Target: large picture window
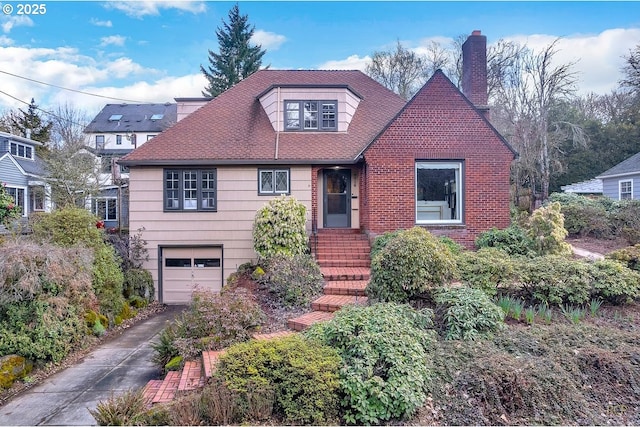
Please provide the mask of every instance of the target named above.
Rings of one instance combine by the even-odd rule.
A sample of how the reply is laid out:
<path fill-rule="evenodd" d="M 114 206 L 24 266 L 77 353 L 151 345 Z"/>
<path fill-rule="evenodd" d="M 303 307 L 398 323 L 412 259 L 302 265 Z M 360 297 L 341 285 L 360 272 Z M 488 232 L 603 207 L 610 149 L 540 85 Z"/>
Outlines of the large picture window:
<path fill-rule="evenodd" d="M 114 197 L 110 197 L 108 198 L 96 198 L 92 200 L 92 210 L 95 215 L 101 220 L 106 221 L 117 221 L 117 199 Z"/>
<path fill-rule="evenodd" d="M 164 170 L 164 208 L 168 211 L 216 211 L 217 180 L 215 169 L 205 170 Z"/>
<path fill-rule="evenodd" d="M 290 176 L 289 169 L 259 169 L 258 173 L 259 187 L 259 194 L 262 195 L 285 194 L 289 194 L 290 183 L 289 176 Z"/>
<path fill-rule="evenodd" d="M 284 105 L 285 109 L 285 130 L 291 130 L 316 131 L 333 131 L 337 130 L 337 101 L 322 101 L 308 100 L 306 101 L 285 101 Z"/>
<path fill-rule="evenodd" d="M 462 207 L 463 203 L 462 196 L 463 192 L 462 185 L 462 162 L 416 162 L 416 187 L 415 192 L 416 196 L 416 224 L 450 224 L 462 223 Z"/>

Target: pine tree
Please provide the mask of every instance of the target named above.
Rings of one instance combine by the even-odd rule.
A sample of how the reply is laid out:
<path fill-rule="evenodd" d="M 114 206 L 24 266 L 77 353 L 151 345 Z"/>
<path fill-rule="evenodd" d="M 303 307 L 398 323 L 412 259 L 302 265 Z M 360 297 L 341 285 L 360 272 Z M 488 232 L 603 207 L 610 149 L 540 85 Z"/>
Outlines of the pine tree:
<path fill-rule="evenodd" d="M 251 46 L 250 41 L 255 27 L 248 24 L 248 16 L 240 14 L 239 8 L 237 4 L 229 11 L 228 22 L 223 22 L 223 26 L 217 28 L 216 33 L 219 44 L 219 54 L 209 50 L 209 64 L 207 68 L 201 65 L 200 69 L 209 82 L 208 87 L 202 92 L 203 96 L 214 97 L 225 91 L 253 73 L 259 70 L 262 62 L 262 57 L 266 51 L 261 49 L 261 45 Z"/>
<path fill-rule="evenodd" d="M 46 145 L 50 141 L 51 133 L 51 129 L 53 125 L 52 121 L 45 122 L 40 116 L 37 111 L 38 107 L 33 98 L 32 99 L 27 112 L 19 109 L 20 114 L 12 115 L 10 118 L 12 126 L 19 131 L 21 137 L 29 137 L 35 141 L 41 142 Z"/>

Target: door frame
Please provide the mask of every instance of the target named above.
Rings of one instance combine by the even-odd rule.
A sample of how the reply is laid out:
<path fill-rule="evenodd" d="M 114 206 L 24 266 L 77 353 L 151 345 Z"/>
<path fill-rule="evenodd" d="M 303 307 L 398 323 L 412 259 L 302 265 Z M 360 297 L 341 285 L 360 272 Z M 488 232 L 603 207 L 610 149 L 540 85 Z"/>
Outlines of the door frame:
<path fill-rule="evenodd" d="M 323 228 L 351 228 L 351 217 L 352 191 L 351 187 L 352 183 L 352 170 L 347 168 L 341 168 L 337 169 L 333 168 L 334 169 L 324 169 L 323 172 L 322 186 L 323 210 L 322 214 L 323 218 Z M 328 175 L 332 173 L 339 173 L 347 178 L 347 182 L 346 191 L 344 195 L 345 199 L 345 211 L 344 215 L 346 220 L 346 225 L 342 226 L 328 225 L 328 198 L 327 183 Z"/>

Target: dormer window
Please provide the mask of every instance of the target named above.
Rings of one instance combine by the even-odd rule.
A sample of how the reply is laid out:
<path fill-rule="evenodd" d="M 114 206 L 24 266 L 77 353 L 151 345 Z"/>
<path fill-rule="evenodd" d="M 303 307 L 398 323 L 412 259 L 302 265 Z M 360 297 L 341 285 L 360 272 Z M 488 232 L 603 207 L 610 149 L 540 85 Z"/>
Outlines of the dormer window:
<path fill-rule="evenodd" d="M 10 152 L 13 156 L 28 159 L 33 160 L 33 149 L 31 146 L 15 142 L 10 142 Z"/>
<path fill-rule="evenodd" d="M 284 105 L 285 115 L 285 130 L 314 131 L 337 131 L 337 101 L 325 101 L 307 100 L 291 101 L 287 100 Z"/>

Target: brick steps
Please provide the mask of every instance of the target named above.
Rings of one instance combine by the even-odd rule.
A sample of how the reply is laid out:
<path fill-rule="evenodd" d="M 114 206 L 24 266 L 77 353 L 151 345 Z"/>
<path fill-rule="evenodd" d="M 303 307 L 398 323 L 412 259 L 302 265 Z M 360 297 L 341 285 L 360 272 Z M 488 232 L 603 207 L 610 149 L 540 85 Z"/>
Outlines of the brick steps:
<path fill-rule="evenodd" d="M 295 331 L 301 331 L 316 323 L 333 319 L 333 312 L 317 311 L 312 311 L 296 318 L 290 319 L 288 321 L 288 327 Z"/>
<path fill-rule="evenodd" d="M 368 281 L 370 278 L 370 267 L 325 267 L 321 268 L 321 272 L 326 282 L 337 281 Z"/>
<path fill-rule="evenodd" d="M 318 261 L 319 267 L 361 267 L 368 268 L 370 264 L 370 260 L 365 260 L 341 259 L 343 260 L 337 259 L 332 260 L 328 260 Z"/>
<path fill-rule="evenodd" d="M 362 296 L 340 295 L 325 294 L 312 302 L 312 309 L 317 311 L 334 312 L 347 305 L 357 305 L 355 304 L 365 305 L 367 301 L 367 297 Z"/>
<path fill-rule="evenodd" d="M 324 288 L 325 294 L 336 295 L 346 295 L 361 296 L 365 296 L 365 291 L 368 281 L 364 280 L 354 280 L 350 281 L 335 281 L 327 282 Z"/>

